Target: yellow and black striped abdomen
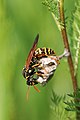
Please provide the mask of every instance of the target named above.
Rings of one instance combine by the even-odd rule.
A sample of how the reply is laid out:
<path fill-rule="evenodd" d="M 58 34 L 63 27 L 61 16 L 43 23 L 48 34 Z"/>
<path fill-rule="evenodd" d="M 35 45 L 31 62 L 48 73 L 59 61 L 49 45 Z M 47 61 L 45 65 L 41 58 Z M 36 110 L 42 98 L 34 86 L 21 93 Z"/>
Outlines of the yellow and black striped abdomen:
<path fill-rule="evenodd" d="M 42 47 L 44 48 L 39 48 L 35 50 L 34 56 L 39 57 L 51 56 L 55 56 L 56 55 L 54 51 L 55 50 L 51 50 L 53 49 Z"/>

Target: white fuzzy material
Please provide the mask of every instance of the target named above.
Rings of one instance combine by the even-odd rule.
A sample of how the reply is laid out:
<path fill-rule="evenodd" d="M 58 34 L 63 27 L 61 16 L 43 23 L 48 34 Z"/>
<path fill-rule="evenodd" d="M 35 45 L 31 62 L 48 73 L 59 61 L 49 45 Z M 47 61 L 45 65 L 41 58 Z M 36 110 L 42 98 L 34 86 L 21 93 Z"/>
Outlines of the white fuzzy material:
<path fill-rule="evenodd" d="M 45 84 L 50 75 L 52 75 L 54 71 L 55 70 L 56 70 L 58 64 L 55 59 L 57 58 L 53 56 L 52 56 L 45 58 L 41 58 L 40 61 L 41 65 L 39 65 L 43 67 L 44 68 L 38 70 L 43 73 L 43 77 L 42 77 L 38 76 L 40 77 L 36 80 L 40 83 L 43 84 Z M 54 65 L 49 66 L 48 64 L 51 62 L 55 63 L 54 64 Z"/>
<path fill-rule="evenodd" d="M 42 65 L 46 66 L 44 65 L 51 63 L 49 62 L 54 62 L 56 66 L 57 64 L 57 62 L 53 59 L 55 58 L 56 60 L 56 57 L 52 56 L 45 58 L 41 58 L 40 61 L 42 64 Z"/>
<path fill-rule="evenodd" d="M 37 82 L 41 83 L 42 84 L 44 82 L 46 82 L 46 78 L 44 79 L 41 77 L 40 76 L 37 80 Z"/>

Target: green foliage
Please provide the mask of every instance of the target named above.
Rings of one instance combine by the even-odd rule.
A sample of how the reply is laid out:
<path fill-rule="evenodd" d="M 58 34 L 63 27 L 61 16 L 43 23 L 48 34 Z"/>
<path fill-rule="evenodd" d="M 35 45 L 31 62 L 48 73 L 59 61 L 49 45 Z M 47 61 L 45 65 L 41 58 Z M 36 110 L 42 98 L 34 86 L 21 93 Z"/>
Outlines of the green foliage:
<path fill-rule="evenodd" d="M 80 90 L 79 88 L 74 96 L 74 92 L 73 94 L 68 94 L 68 96 L 72 98 L 69 102 L 69 100 L 66 102 L 64 103 L 68 105 L 67 106 L 65 109 L 68 111 L 72 111 L 79 112 L 80 114 L 80 109 L 78 109 L 80 106 Z"/>
<path fill-rule="evenodd" d="M 58 5 L 60 1 L 58 0 L 45 0 L 41 3 L 43 3 L 43 5 L 47 6 L 48 10 L 51 12 L 54 19 L 56 23 L 58 28 L 59 28 L 60 31 L 62 27 L 63 29 L 64 24 L 60 21 L 59 10 L 59 6 Z"/>
<path fill-rule="evenodd" d="M 47 6 L 49 11 L 54 13 L 57 18 L 58 18 L 59 14 L 58 9 L 58 1 L 60 0 L 45 0 L 41 3 L 46 6 Z"/>
<path fill-rule="evenodd" d="M 37 1 L 35 0 L 35 2 L 22 0 L 21 1 L 11 0 L 5 1 L 7 0 L 0 0 L 0 59 L 1 57 L 0 62 L 0 120 L 32 120 L 30 119 L 37 120 L 44 120 L 44 119 L 48 120 L 48 115 L 49 111 L 47 101 L 47 92 L 45 93 L 46 90 L 41 87 L 42 91 L 40 94 L 38 93 L 31 87 L 29 101 L 26 100 L 26 95 L 27 87 L 26 82 L 23 77 L 22 74 L 22 68 L 23 68 L 29 51 L 31 47 L 35 37 L 38 32 L 42 31 L 41 28 L 43 29 L 43 26 L 42 21 L 43 23 L 45 22 L 42 16 L 44 16 L 44 13 L 41 12 L 42 10 L 39 3 L 36 4 Z M 28 10 L 28 5 L 26 4 L 30 4 L 30 11 L 26 10 L 27 8 Z M 49 34 L 47 30 L 46 32 L 47 29 L 44 31 Z M 36 6 L 39 5 L 39 8 Z M 44 26 L 46 26 L 47 22 Z M 35 12 L 33 12 L 34 9 Z M 25 15 L 23 14 L 24 12 L 25 14 Z M 37 14 L 40 13 L 39 15 Z M 45 100 L 46 97 L 46 102 Z M 43 108 L 41 107 L 44 106 Z"/>
<path fill-rule="evenodd" d="M 73 120 L 75 120 L 75 111 L 74 113 L 71 111 L 66 111 L 66 109 L 63 109 L 66 107 L 66 103 L 65 105 L 64 102 L 67 98 L 64 96 L 63 98 L 61 95 L 61 97 L 58 95 L 54 93 L 56 92 L 52 91 L 51 102 L 50 109 L 51 107 L 51 115 L 50 113 L 52 119 L 52 115 L 54 118 L 53 120 L 70 120 L 68 119 Z"/>
<path fill-rule="evenodd" d="M 72 56 L 73 54 L 73 59 L 75 72 L 76 73 L 74 73 L 76 77 L 77 75 L 77 71 L 79 74 L 80 69 L 78 67 L 80 60 L 80 24 L 79 20 L 80 22 L 80 16 L 79 18 L 80 12 L 80 1 L 78 0 L 78 4 L 76 1 L 75 4 L 74 13 L 72 13 L 71 18 L 70 24 L 69 28 L 66 29 L 69 31 L 70 37 L 70 43 L 71 53 L 73 53 Z M 65 26 L 64 25 L 60 20 L 59 15 L 59 11 L 60 7 L 59 9 L 60 5 L 59 7 L 60 4 L 58 3 L 63 1 L 58 0 L 60 1 L 56 0 L 46 0 L 42 3 L 46 6 L 47 6 L 51 13 L 52 13 L 57 24 L 59 29 L 63 29 L 61 28 L 64 27 L 66 26 L 66 22 L 65 21 Z M 64 103 L 68 105 L 69 106 L 65 108 L 67 111 L 67 112 L 71 111 L 69 112 L 75 111 L 75 113 L 80 112 L 80 101 L 79 103 L 80 99 L 79 91 L 80 90 L 76 91 L 76 96 L 74 95 L 69 94 L 70 97 L 73 97 L 73 99 L 69 101 L 68 101 Z M 55 93 L 53 94 L 54 98 L 51 97 L 52 102 L 56 105 L 52 105 L 55 106 L 55 107 L 52 107 L 54 112 L 52 113 L 56 113 L 52 116 L 57 116 L 54 118 L 62 120 L 63 118 L 63 120 L 68 118 L 70 119 L 74 119 L 70 116 L 66 116 L 65 118 L 66 113 L 64 112 L 64 114 L 62 114 L 64 116 L 60 116 L 61 114 L 59 114 L 60 112 L 59 106 L 60 102 L 61 100 L 62 102 L 61 98 L 57 98 L 59 97 L 55 95 Z M 55 108 L 57 106 L 58 106 L 57 111 L 58 111 L 57 113 Z M 64 109 L 64 107 L 62 105 L 62 109 Z M 65 10 L 64 13 L 65 15 Z M 60 3 L 62 4 L 64 3 Z M 64 111 L 66 110 L 62 110 Z M 79 78 L 80 80 L 80 77 Z M 61 108 L 61 105 L 60 106 Z M 59 118 L 56 118 L 57 117 Z"/>
<path fill-rule="evenodd" d="M 79 0 L 75 2 L 75 8 L 73 12 L 72 11 L 72 15 L 70 25 L 68 29 L 69 33 L 69 37 L 70 41 L 71 50 L 73 58 L 75 71 L 75 75 L 77 75 L 77 71 L 78 72 L 79 74 L 80 70 L 79 68 L 79 73 L 78 70 L 78 68 L 80 60 L 80 21 L 79 23 L 80 19 L 80 1 Z"/>
<path fill-rule="evenodd" d="M 61 97 L 56 95 L 57 94 L 52 93 L 51 104 L 51 111 L 49 111 L 48 104 L 49 106 L 48 100 L 49 92 L 51 91 L 47 91 L 51 88 L 51 82 L 49 82 L 47 86 L 43 88 L 41 87 L 40 86 L 41 93 L 38 94 L 31 86 L 31 88 L 29 100 L 27 103 L 26 98 L 26 93 L 27 89 L 26 82 L 22 76 L 22 69 L 25 63 L 26 58 L 34 40 L 35 36 L 39 31 L 40 34 L 39 47 L 50 47 L 56 51 L 61 52 L 62 48 L 62 42 L 59 40 L 61 39 L 58 31 L 55 26 L 55 24 L 54 23 L 52 27 L 53 20 L 47 11 L 43 8 L 41 4 L 41 0 L 28 0 L 30 1 L 22 0 L 7 0 L 9 1 L 4 0 L 0 0 L 0 58 L 1 56 L 0 63 L 0 120 L 45 120 L 49 120 L 49 113 L 53 113 L 50 115 L 52 116 L 51 120 L 60 120 L 74 118 L 70 116 L 74 116 L 73 113 L 69 112 L 69 113 L 64 109 L 66 104 L 62 103 L 67 99 L 65 97 Z M 53 78 L 54 83 L 53 85 L 57 92 L 65 91 L 64 93 L 67 91 L 72 91 L 72 88 L 70 80 L 68 81 L 69 76 L 66 67 L 68 66 L 66 65 L 62 65 L 65 63 L 61 63 L 61 66 L 55 74 L 56 74 Z M 58 25 L 62 24 L 59 20 L 58 4 L 57 5 L 58 0 L 50 1 L 46 3 L 52 13 L 53 17 L 55 18 Z M 60 87 L 62 84 L 62 88 Z M 63 73 L 64 70 L 64 75 Z M 65 82 L 65 87 L 64 85 Z"/>

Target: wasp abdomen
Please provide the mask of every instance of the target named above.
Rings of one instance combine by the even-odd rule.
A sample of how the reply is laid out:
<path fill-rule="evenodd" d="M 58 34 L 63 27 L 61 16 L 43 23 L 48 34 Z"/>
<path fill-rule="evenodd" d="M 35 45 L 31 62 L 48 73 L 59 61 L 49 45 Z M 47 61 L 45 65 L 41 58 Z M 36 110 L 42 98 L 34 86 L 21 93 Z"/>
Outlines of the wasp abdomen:
<path fill-rule="evenodd" d="M 44 48 L 39 48 L 35 50 L 34 55 L 34 56 L 38 57 L 42 58 L 40 57 L 45 57 L 49 55 L 49 56 L 52 55 L 53 56 L 54 55 L 55 57 L 55 53 L 53 49 L 52 51 L 52 49 L 43 47 Z"/>

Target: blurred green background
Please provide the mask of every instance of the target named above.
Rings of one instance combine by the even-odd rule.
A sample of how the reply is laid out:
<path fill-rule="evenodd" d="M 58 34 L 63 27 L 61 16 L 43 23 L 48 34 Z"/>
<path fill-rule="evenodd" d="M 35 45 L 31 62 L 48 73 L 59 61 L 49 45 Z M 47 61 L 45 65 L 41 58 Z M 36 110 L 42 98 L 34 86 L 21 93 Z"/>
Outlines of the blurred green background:
<path fill-rule="evenodd" d="M 72 85 L 67 62 L 65 59 L 61 60 L 61 63 L 56 71 L 54 76 L 50 82 L 44 87 L 43 87 L 39 85 L 37 87 L 42 91 L 39 93 L 36 92 L 32 86 L 30 89 L 30 93 L 28 102 L 26 99 L 26 95 L 27 87 L 26 82 L 22 75 L 22 68 L 23 68 L 29 51 L 38 32 L 40 34 L 39 43 L 38 42 L 38 47 L 49 47 L 55 50 L 55 51 L 57 55 L 61 54 L 64 50 L 64 48 L 60 32 L 59 31 L 50 13 L 45 6 L 42 5 L 42 1 L 40 0 L 0 0 L 0 120 L 49 120 L 50 116 L 50 100 L 52 89 L 58 94 L 62 95 L 66 93 L 70 93 L 72 90 Z M 65 8 L 67 9 L 66 14 L 69 18 L 74 7 L 74 0 L 65 0 Z M 68 21 L 69 23 L 69 19 L 68 17 Z M 53 119 L 55 120 L 54 116 Z"/>

